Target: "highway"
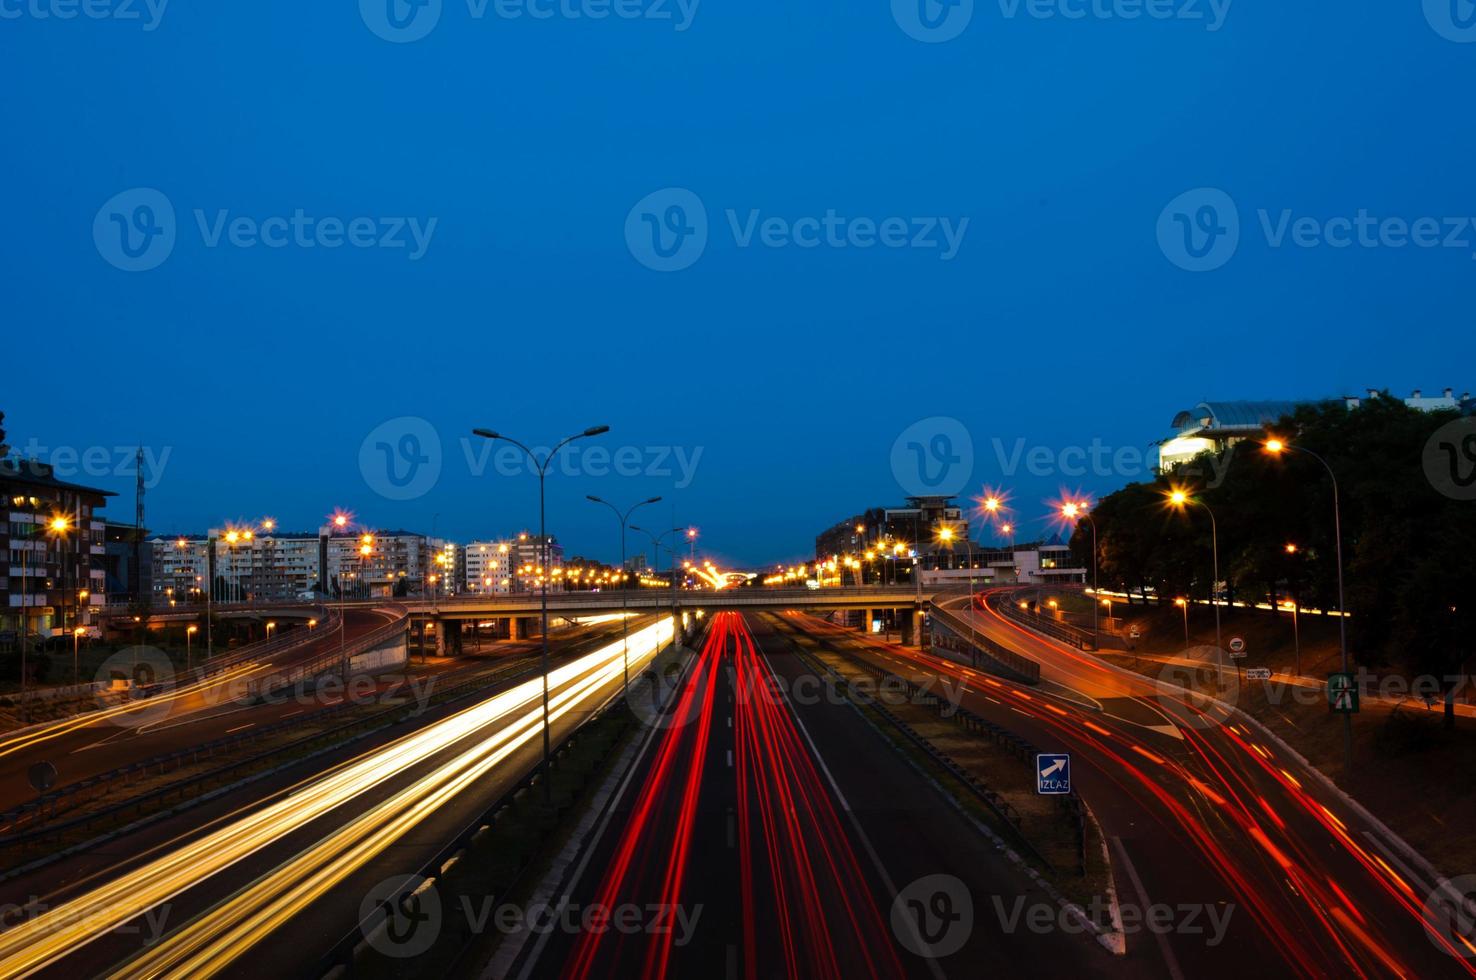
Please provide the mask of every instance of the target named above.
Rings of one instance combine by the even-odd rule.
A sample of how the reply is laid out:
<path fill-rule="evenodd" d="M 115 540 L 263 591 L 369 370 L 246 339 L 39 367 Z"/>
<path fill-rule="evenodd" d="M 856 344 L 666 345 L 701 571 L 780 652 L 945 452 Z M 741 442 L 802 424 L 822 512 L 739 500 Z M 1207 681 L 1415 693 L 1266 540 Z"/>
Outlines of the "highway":
<path fill-rule="evenodd" d="M 117 969 L 120 975 L 180 974 L 203 977 L 223 972 L 280 976 L 303 975 L 334 940 L 354 928 L 360 899 L 376 881 L 420 866 L 447 836 L 531 767 L 538 757 L 541 684 L 536 676 L 452 711 L 433 712 L 423 723 L 381 745 L 356 751 L 322 771 L 301 777 L 257 802 L 209 811 L 170 825 L 171 836 L 110 849 L 109 859 L 86 862 L 65 888 L 41 893 L 42 912 L 0 933 L 0 975 L 88 975 Z M 555 739 L 572 729 L 618 688 L 623 667 L 618 639 L 559 665 L 549 675 Z M 638 669 L 672 633 L 669 619 L 631 632 L 631 666 Z M 167 930 L 163 944 L 148 941 Z"/>
<path fill-rule="evenodd" d="M 1236 910 L 1227 947 L 1208 949 L 1200 936 L 1174 934 L 1138 939 L 1156 944 L 1177 976 L 1216 975 L 1228 963 L 1279 962 L 1291 976 L 1470 976 L 1476 971 L 1460 936 L 1452 940 L 1423 928 L 1424 901 L 1435 887 L 1404 859 L 1391 841 L 1298 763 L 1251 728 L 1186 699 L 1182 693 L 1024 629 L 987 605 L 972 609 L 966 595 L 947 604 L 955 613 L 971 617 L 981 636 L 1041 663 L 1043 685 L 1034 689 L 986 675 L 954 661 L 858 636 L 810 617 L 802 617 L 806 630 L 840 637 L 874 662 L 915 681 L 947 679 L 965 707 L 1028 738 L 1044 751 L 1070 751 L 1077 766 L 1077 785 L 1109 836 L 1120 898 L 1145 904 L 1234 903 Z"/>
<path fill-rule="evenodd" d="M 666 976 L 916 977 L 977 976 L 981 964 L 1009 961 L 1012 976 L 1152 976 L 1138 965 L 1118 962 L 1086 937 L 1006 929 L 996 920 L 994 900 L 1055 909 L 1055 902 L 1006 859 L 850 706 L 832 699 L 791 698 L 782 692 L 819 689 L 821 683 L 768 623 L 731 612 L 716 614 L 707 641 L 678 693 L 677 724 L 652 738 L 625 793 L 612 805 L 608 827 L 591 846 L 586 872 L 564 882 L 560 904 L 566 916 L 589 910 L 668 909 L 669 930 L 652 922 L 630 936 L 616 930 L 554 931 L 527 943 L 510 977 Z M 971 895 L 972 911 L 951 891 L 962 924 L 914 922 L 912 902 L 933 903 L 939 894 L 916 889 L 941 874 Z"/>
<path fill-rule="evenodd" d="M 240 701 L 250 681 L 333 652 L 342 641 L 350 643 L 393 621 L 392 614 L 367 608 L 346 611 L 344 637 L 329 629 L 260 661 L 241 662 L 175 689 L 0 736 L 0 811 L 35 797 L 27 776 L 31 765 L 45 760 L 57 768 L 57 786 L 78 781 L 138 760 L 173 751 L 183 745 L 208 741 L 246 724 L 264 724 L 306 709 L 325 707 L 341 699 L 342 693 L 315 696 L 309 706 L 290 699 L 276 703 L 244 704 Z"/>

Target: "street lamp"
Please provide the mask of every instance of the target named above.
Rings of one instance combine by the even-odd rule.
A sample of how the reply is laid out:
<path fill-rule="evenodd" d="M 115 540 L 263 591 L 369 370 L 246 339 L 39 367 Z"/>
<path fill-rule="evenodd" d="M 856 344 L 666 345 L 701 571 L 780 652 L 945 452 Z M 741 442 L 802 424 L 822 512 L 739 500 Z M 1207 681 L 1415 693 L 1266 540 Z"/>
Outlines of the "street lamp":
<path fill-rule="evenodd" d="M 1339 486 L 1336 474 L 1326 459 L 1312 450 L 1272 437 L 1263 442 L 1264 449 L 1274 457 L 1288 451 L 1300 452 L 1318 461 L 1327 472 L 1332 484 L 1334 520 L 1335 548 L 1337 571 L 1340 652 L 1341 672 L 1345 674 L 1349 673 L 1349 666 L 1346 631 L 1346 613 L 1344 593 L 1343 565 Z M 1351 715 L 1344 713 L 1345 775 L 1352 777 L 1352 748 Z"/>
<path fill-rule="evenodd" d="M 86 630 L 80 626 L 75 626 L 72 632 L 74 643 L 74 655 L 73 688 L 79 684 L 78 651 L 80 638 Z"/>
<path fill-rule="evenodd" d="M 969 568 L 969 603 L 968 616 L 970 629 L 971 661 L 977 662 L 977 639 L 973 613 L 973 607 L 975 590 L 974 567 L 971 536 L 965 535 Z M 956 533 L 952 527 L 943 526 L 938 533 L 941 541 L 952 551 L 952 542 Z"/>
<path fill-rule="evenodd" d="M 615 505 L 597 496 L 586 495 L 588 500 L 609 507 L 616 515 L 619 521 L 621 530 L 620 539 L 621 563 L 622 575 L 626 569 L 626 531 L 629 518 L 640 507 L 659 502 L 662 498 L 657 496 L 638 502 L 623 512 Z M 623 683 L 623 692 L 628 698 L 628 653 L 627 596 L 628 588 L 623 580 L 621 584 L 622 616 L 622 640 L 624 676 Z"/>
<path fill-rule="evenodd" d="M 1068 502 L 1061 506 L 1061 514 L 1069 520 L 1086 520 L 1090 525 L 1092 532 L 1092 559 L 1093 589 L 1094 597 L 1098 592 L 1098 564 L 1097 531 L 1094 520 L 1088 512 L 1088 508 L 1084 503 Z M 1093 622 L 1094 644 L 1100 648 L 1100 643 L 1097 604 L 1093 604 Z"/>
<path fill-rule="evenodd" d="M 1208 505 L 1181 489 L 1172 488 L 1168 496 L 1169 504 L 1182 511 L 1190 505 L 1196 505 L 1204 509 L 1210 518 L 1212 530 L 1212 545 L 1213 577 L 1210 590 L 1210 599 L 1215 612 L 1216 642 L 1217 649 L 1223 649 L 1218 592 L 1219 575 L 1218 570 L 1218 550 L 1217 527 L 1215 517 Z"/>
<path fill-rule="evenodd" d="M 542 460 L 523 443 L 490 429 L 476 428 L 471 431 L 473 435 L 493 441 L 501 439 L 520 449 L 536 467 L 539 481 L 540 545 L 544 570 L 551 569 L 546 528 L 546 507 L 545 484 L 548 467 L 563 447 L 578 439 L 597 436 L 609 431 L 609 425 L 598 425 L 586 429 L 582 432 L 565 438 L 554 446 Z M 542 677 L 543 755 L 541 771 L 546 799 L 551 796 L 550 778 L 550 734 L 548 674 L 549 668 L 548 617 L 547 593 L 549 576 L 545 573 L 540 580 L 540 596 L 542 643 L 540 672 Z"/>
<path fill-rule="evenodd" d="M 1189 634 L 1187 612 L 1188 614 L 1188 599 L 1184 597 L 1174 599 L 1175 605 L 1181 607 L 1183 614 L 1183 619 L 1185 643 L 1186 649 L 1189 644 Z"/>
<path fill-rule="evenodd" d="M 1292 613 L 1294 629 L 1294 643 L 1296 662 L 1296 672 L 1299 677 L 1302 672 L 1302 666 L 1299 633 L 1299 605 L 1293 600 L 1287 600 L 1282 603 L 1282 607 Z"/>

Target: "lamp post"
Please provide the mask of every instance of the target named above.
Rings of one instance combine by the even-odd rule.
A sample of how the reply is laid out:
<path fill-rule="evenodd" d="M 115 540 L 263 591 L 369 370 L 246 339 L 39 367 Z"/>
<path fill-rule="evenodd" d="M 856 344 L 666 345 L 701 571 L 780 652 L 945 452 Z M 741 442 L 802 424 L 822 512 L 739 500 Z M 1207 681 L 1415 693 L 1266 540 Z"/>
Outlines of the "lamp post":
<path fill-rule="evenodd" d="M 76 626 L 72 629 L 74 652 L 73 688 L 79 684 L 79 668 L 78 664 L 79 656 L 79 646 L 80 638 L 84 631 L 84 627 Z"/>
<path fill-rule="evenodd" d="M 977 639 L 973 616 L 974 576 L 972 549 L 972 542 L 968 535 L 965 535 L 967 560 L 969 564 L 969 604 L 968 617 L 970 629 L 970 653 L 972 662 L 977 662 Z M 944 526 L 939 532 L 940 541 L 951 550 L 955 532 L 952 528 Z"/>
<path fill-rule="evenodd" d="M 1061 512 L 1064 517 L 1071 520 L 1086 520 L 1090 525 L 1092 532 L 1092 559 L 1093 593 L 1095 598 L 1099 592 L 1098 577 L 1098 566 L 1097 531 L 1094 520 L 1088 512 L 1085 504 L 1069 502 L 1062 505 Z M 1093 602 L 1093 624 L 1094 644 L 1100 648 L 1100 640 L 1097 602 Z"/>
<path fill-rule="evenodd" d="M 198 630 L 198 626 L 194 625 L 189 625 L 186 630 L 187 648 L 187 674 L 192 671 L 192 640 L 193 636 Z"/>
<path fill-rule="evenodd" d="M 1181 607 L 1183 614 L 1183 621 L 1185 644 L 1186 650 L 1189 645 L 1189 635 L 1188 620 L 1187 616 L 1189 603 L 1187 597 L 1181 597 L 1174 600 L 1175 604 Z"/>
<path fill-rule="evenodd" d="M 1322 456 L 1307 448 L 1291 444 L 1277 438 L 1269 438 L 1263 444 L 1265 450 L 1276 457 L 1287 451 L 1300 452 L 1316 460 L 1326 470 L 1332 485 L 1338 602 L 1341 673 L 1349 674 L 1349 664 L 1346 631 L 1346 610 L 1345 603 L 1339 487 L 1336 474 L 1328 462 Z M 1345 775 L 1352 777 L 1352 748 L 1351 715 L 1344 713 Z"/>
<path fill-rule="evenodd" d="M 548 675 L 549 667 L 548 620 L 547 594 L 549 574 L 551 570 L 546 529 L 546 508 L 545 485 L 547 469 L 561 448 L 578 439 L 596 436 L 609 431 L 609 425 L 601 425 L 588 428 L 582 432 L 565 438 L 554 446 L 542 460 L 523 443 L 490 429 L 476 428 L 471 431 L 473 435 L 495 441 L 500 439 L 520 448 L 537 469 L 539 483 L 540 545 L 544 573 L 540 582 L 540 596 L 542 643 L 540 672 L 542 677 L 543 757 L 541 770 L 545 799 L 552 797 L 549 784 L 550 768 L 550 735 Z"/>
<path fill-rule="evenodd" d="M 1296 672 L 1299 677 L 1302 672 L 1302 665 L 1299 634 L 1299 605 L 1293 600 L 1287 600 L 1281 605 L 1292 613 L 1294 630 L 1294 644 L 1296 663 Z"/>
<path fill-rule="evenodd" d="M 1190 504 L 1200 506 L 1209 515 L 1212 529 L 1212 545 L 1213 577 L 1210 590 L 1210 600 L 1214 608 L 1215 615 L 1216 645 L 1217 650 L 1223 649 L 1219 603 L 1217 594 L 1219 581 L 1218 570 L 1218 552 L 1217 525 L 1213 512 L 1204 502 L 1193 497 L 1181 489 L 1172 489 L 1168 497 L 1170 504 L 1183 511 Z"/>
<path fill-rule="evenodd" d="M 626 569 L 626 535 L 628 520 L 635 510 L 643 506 L 659 502 L 662 498 L 658 496 L 650 498 L 632 505 L 629 509 L 623 512 L 615 505 L 597 496 L 586 495 L 588 500 L 609 507 L 618 518 L 621 531 L 620 538 L 621 570 L 623 575 Z M 628 669 L 628 627 L 627 623 L 628 607 L 627 595 L 628 589 L 626 583 L 622 581 L 621 588 L 623 671 L 623 693 L 628 697 L 629 674 Z"/>

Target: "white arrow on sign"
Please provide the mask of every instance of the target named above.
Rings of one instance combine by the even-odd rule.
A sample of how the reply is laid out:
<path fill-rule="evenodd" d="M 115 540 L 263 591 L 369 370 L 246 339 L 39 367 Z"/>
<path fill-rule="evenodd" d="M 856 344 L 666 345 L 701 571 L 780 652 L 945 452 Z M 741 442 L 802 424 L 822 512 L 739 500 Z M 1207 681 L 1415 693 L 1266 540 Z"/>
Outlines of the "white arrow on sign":
<path fill-rule="evenodd" d="M 1040 774 L 1042 778 L 1048 777 L 1059 771 L 1064 770 L 1068 760 L 1064 759 L 1058 759 L 1048 767 L 1042 770 Z"/>

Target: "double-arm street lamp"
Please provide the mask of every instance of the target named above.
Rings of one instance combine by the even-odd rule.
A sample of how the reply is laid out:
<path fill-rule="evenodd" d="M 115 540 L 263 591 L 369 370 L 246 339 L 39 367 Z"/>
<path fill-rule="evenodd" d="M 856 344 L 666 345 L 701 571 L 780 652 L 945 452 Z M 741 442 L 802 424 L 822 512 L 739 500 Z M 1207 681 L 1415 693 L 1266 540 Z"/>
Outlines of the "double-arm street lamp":
<path fill-rule="evenodd" d="M 473 435 L 493 441 L 502 440 L 518 448 L 526 455 L 537 471 L 539 483 L 540 537 L 540 551 L 544 572 L 540 584 L 540 595 L 542 642 L 540 670 L 542 677 L 543 755 L 541 771 L 546 799 L 552 793 L 549 785 L 550 771 L 550 757 L 548 612 L 547 593 L 551 567 L 546 529 L 545 481 L 548 468 L 561 449 L 577 439 L 597 436 L 609 431 L 608 424 L 588 428 L 582 432 L 568 437 L 558 443 L 541 459 L 523 443 L 490 429 L 477 427 L 471 431 Z"/>
<path fill-rule="evenodd" d="M 621 532 L 620 537 L 621 573 L 623 577 L 626 573 L 626 534 L 629 517 L 640 507 L 659 502 L 662 498 L 658 496 L 636 503 L 623 512 L 615 505 L 597 496 L 587 495 L 588 500 L 609 507 L 619 519 Z M 628 631 L 627 618 L 628 614 L 627 583 L 621 579 L 623 666 L 624 670 L 623 691 L 628 697 L 629 672 L 628 667 Z"/>

